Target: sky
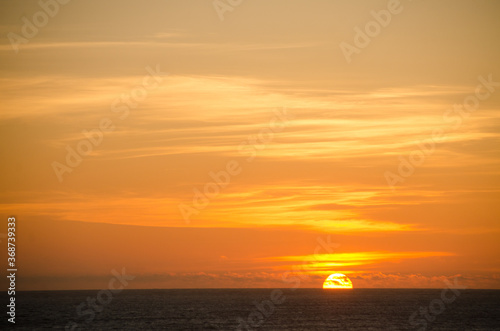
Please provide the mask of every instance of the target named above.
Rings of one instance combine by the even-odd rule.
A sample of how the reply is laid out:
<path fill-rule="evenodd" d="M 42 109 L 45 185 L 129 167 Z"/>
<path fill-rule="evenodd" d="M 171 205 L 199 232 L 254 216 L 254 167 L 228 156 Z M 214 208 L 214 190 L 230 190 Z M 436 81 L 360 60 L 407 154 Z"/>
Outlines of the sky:
<path fill-rule="evenodd" d="M 0 154 L 0 213 L 3 220 L 15 215 L 19 288 L 25 290 L 103 289 L 116 270 L 131 276 L 128 288 L 166 288 L 319 287 L 330 273 L 346 273 L 356 288 L 444 288 L 450 282 L 471 288 L 500 288 L 500 193 L 500 43 L 500 2 L 491 0 L 465 1 L 419 1 L 235 0 L 65 1 L 47 0 L 43 9 L 38 1 L 1 1 L 0 6 Z M 0 225 L 0 239 L 5 247 L 6 221 Z M 1 250 L 0 259 L 7 261 L 6 249 Z"/>

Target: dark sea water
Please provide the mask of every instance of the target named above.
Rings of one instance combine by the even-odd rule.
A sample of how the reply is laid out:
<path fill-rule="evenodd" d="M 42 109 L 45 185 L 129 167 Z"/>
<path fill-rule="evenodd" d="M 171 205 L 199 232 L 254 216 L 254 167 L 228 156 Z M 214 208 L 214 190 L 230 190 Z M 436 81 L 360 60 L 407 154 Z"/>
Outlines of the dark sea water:
<path fill-rule="evenodd" d="M 5 321 L 7 314 L 3 313 L 2 329 L 31 330 L 70 329 L 77 330 L 366 330 L 500 330 L 500 290 L 460 290 L 456 292 L 431 289 L 361 289 L 333 291 L 318 289 L 277 290 L 269 289 L 182 289 L 178 290 L 125 290 L 110 297 L 98 291 L 70 291 L 18 292 L 16 296 L 16 321 L 15 328 Z M 105 304 L 88 305 L 98 298 Z"/>

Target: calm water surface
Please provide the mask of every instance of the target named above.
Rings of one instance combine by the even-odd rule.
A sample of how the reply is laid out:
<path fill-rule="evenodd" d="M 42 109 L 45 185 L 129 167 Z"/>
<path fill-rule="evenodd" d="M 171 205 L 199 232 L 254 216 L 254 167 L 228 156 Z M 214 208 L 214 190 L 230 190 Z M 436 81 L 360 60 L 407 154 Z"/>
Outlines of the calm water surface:
<path fill-rule="evenodd" d="M 68 291 L 18 292 L 16 298 L 17 303 L 16 330 L 49 330 L 53 329 L 82 330 L 369 330 L 500 330 L 500 290 L 460 290 L 458 297 L 449 290 L 444 297 L 446 304 L 442 298 L 442 290 L 428 289 L 361 289 L 334 291 L 327 291 L 319 289 L 276 290 L 270 289 L 182 289 L 178 290 L 125 290 L 113 296 L 107 305 L 90 306 L 88 302 L 97 298 L 98 291 Z M 12 329 L 4 317 L 1 329 Z M 99 298 L 105 302 L 110 299 L 104 295 Z"/>

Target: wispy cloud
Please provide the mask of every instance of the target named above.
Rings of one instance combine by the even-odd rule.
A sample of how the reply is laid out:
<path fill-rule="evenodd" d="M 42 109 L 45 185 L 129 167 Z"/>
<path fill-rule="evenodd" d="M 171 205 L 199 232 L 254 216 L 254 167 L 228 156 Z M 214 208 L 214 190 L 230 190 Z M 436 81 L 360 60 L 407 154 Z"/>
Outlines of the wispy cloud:
<path fill-rule="evenodd" d="M 448 256 L 456 255 L 448 252 L 397 252 L 375 251 L 373 252 L 356 252 L 325 254 L 314 254 L 302 256 L 287 256 L 263 258 L 266 261 L 271 261 L 291 263 L 287 265 L 280 265 L 277 269 L 287 269 L 291 266 L 298 267 L 307 273 L 311 272 L 314 273 L 334 270 L 337 269 L 356 266 L 362 266 L 379 263 L 385 261 L 397 262 L 402 260 L 409 259 Z"/>

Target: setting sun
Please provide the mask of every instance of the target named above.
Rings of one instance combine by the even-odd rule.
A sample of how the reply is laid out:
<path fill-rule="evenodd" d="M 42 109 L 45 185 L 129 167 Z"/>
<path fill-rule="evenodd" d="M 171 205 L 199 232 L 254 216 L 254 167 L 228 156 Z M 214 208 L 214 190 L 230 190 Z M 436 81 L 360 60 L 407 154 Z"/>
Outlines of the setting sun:
<path fill-rule="evenodd" d="M 323 286 L 324 289 L 352 289 L 353 287 L 351 280 L 345 275 L 344 274 L 336 273 L 337 274 L 332 274 L 324 281 Z"/>

